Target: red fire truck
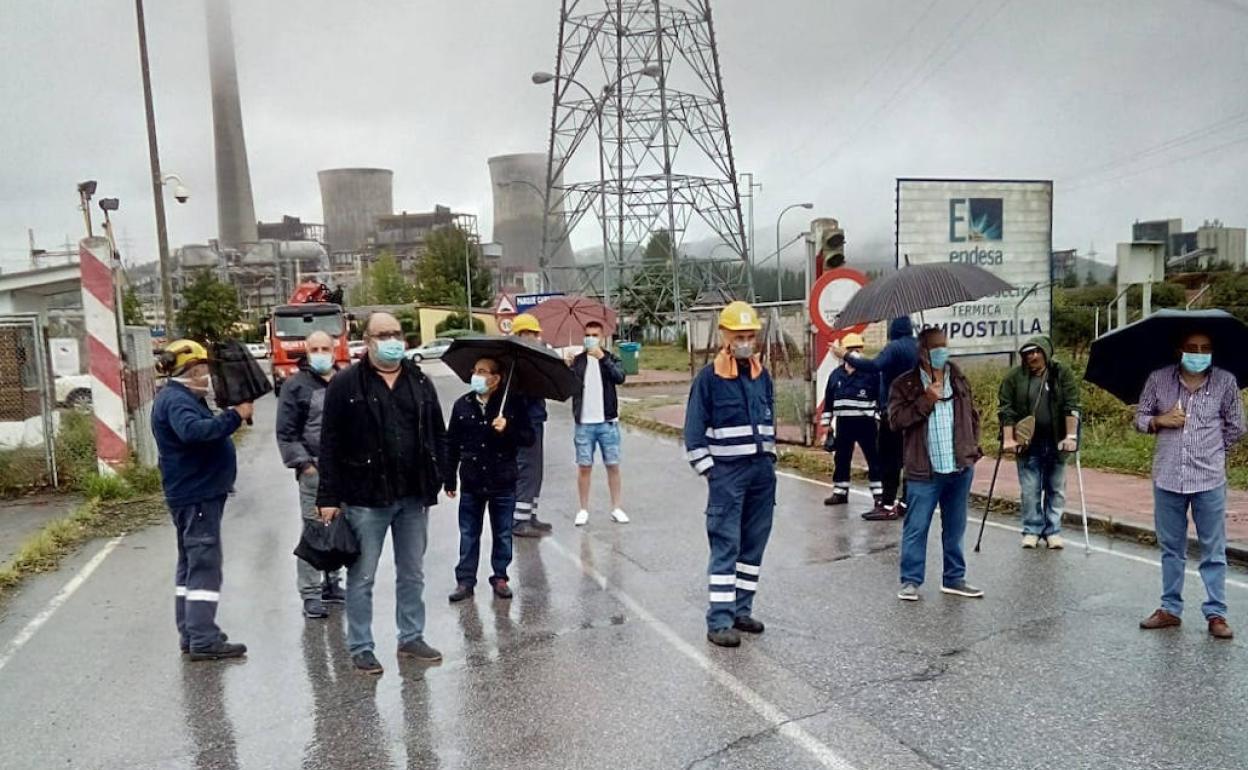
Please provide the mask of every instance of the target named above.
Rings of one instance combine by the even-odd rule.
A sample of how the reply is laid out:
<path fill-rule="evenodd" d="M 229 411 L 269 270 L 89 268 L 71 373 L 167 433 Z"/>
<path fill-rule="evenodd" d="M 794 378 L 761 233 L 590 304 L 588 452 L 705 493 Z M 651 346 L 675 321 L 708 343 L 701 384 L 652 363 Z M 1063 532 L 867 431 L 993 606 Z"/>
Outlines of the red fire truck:
<path fill-rule="evenodd" d="M 280 392 L 281 384 L 298 370 L 298 361 L 305 356 L 305 337 L 315 331 L 324 331 L 334 338 L 335 361 L 340 367 L 351 363 L 348 349 L 347 316 L 341 304 L 340 292 L 331 292 L 325 284 L 306 282 L 297 287 L 288 304 L 275 307 L 268 323 L 269 343 L 275 392 Z"/>

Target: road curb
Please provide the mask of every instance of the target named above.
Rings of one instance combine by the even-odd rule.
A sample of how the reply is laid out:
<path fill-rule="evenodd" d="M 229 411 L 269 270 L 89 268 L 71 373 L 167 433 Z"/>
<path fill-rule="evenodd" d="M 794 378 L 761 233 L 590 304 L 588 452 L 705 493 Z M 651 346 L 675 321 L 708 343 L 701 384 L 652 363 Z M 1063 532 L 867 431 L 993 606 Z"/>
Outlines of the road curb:
<path fill-rule="evenodd" d="M 1113 515 L 1088 512 L 1089 529 L 1102 532 L 1108 536 L 1129 540 L 1155 548 L 1157 544 L 1155 529 L 1135 522 L 1118 520 Z M 653 418 L 644 413 L 639 415 L 621 415 L 622 422 L 657 434 L 680 438 L 683 434 L 680 429 Z M 1248 568 L 1248 544 L 1228 541 L 1226 549 L 1227 562 Z M 1018 501 L 994 497 L 994 511 L 996 515 L 1006 515 L 1017 519 Z M 1080 512 L 1066 510 L 1063 515 L 1063 523 L 1078 529 L 1082 529 L 1082 516 Z M 982 515 L 982 508 L 987 502 L 986 496 L 971 492 L 971 499 L 980 512 L 972 515 L 975 519 Z M 799 465 L 794 463 L 785 463 L 786 470 L 820 481 Z M 1199 541 L 1194 537 L 1188 536 L 1188 555 L 1199 556 Z M 859 480 L 865 479 L 865 473 L 855 466 L 853 477 Z"/>

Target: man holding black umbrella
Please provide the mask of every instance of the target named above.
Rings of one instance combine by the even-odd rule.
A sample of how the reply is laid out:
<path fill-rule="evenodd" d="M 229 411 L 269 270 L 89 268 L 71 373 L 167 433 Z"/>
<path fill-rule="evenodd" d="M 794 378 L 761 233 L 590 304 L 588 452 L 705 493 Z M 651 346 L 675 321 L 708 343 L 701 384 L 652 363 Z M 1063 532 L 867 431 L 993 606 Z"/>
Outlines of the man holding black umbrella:
<path fill-rule="evenodd" d="M 1234 636 L 1226 620 L 1225 582 L 1226 568 L 1226 453 L 1245 433 L 1244 407 L 1235 375 L 1212 364 L 1214 349 L 1212 337 L 1203 331 L 1184 334 L 1179 347 L 1179 363 L 1152 372 L 1138 401 L 1135 425 L 1139 431 L 1158 435 L 1153 466 L 1155 531 L 1162 551 L 1162 606 L 1139 625 L 1146 630 L 1180 626 L 1187 540 L 1187 513 L 1190 508 L 1201 550 L 1200 574 L 1208 597 L 1202 608 L 1212 638 L 1228 640 Z"/>

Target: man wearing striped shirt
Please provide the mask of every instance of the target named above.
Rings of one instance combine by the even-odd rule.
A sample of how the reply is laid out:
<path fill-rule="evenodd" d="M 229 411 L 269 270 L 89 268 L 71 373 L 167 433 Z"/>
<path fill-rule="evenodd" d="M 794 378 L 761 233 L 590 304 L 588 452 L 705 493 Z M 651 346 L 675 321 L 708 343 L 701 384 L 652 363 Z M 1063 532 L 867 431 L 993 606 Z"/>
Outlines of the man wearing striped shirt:
<path fill-rule="evenodd" d="M 776 486 L 775 464 L 774 391 L 772 380 L 754 351 L 757 332 L 762 326 L 753 307 L 739 300 L 724 307 L 719 320 L 722 346 L 713 363 L 702 369 L 693 382 L 686 410 L 684 436 L 687 458 L 694 470 L 708 480 L 706 523 L 710 553 L 708 569 L 709 605 L 707 613 L 708 641 L 723 648 L 740 646 L 740 632 L 755 634 L 764 632 L 764 624 L 752 617 L 752 608 L 761 570 L 762 559 L 772 525 Z"/>
<path fill-rule="evenodd" d="M 1230 640 L 1234 636 L 1226 621 L 1225 585 L 1226 565 L 1226 453 L 1245 433 L 1244 408 L 1235 375 L 1212 365 L 1213 347 L 1211 338 L 1205 333 L 1190 333 L 1180 342 L 1180 362 L 1152 372 L 1138 401 L 1135 425 L 1140 432 L 1157 434 L 1153 467 L 1155 528 L 1162 555 L 1162 606 L 1139 625 L 1149 630 L 1180 626 L 1187 540 L 1187 513 L 1190 508 L 1201 550 L 1199 570 L 1208 597 L 1202 608 L 1211 637 Z"/>

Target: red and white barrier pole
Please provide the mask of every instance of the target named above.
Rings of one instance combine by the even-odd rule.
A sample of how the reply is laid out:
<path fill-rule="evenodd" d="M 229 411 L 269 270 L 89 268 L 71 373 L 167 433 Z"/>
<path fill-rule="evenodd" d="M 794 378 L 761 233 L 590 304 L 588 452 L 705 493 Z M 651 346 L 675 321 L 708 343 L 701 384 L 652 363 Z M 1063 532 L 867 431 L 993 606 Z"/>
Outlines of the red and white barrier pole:
<path fill-rule="evenodd" d="M 113 280 L 111 248 L 108 239 L 93 237 L 80 240 L 80 262 L 82 293 L 89 362 L 98 466 L 101 473 L 111 473 L 115 467 L 127 461 L 130 455 L 126 426 L 126 412 L 123 391 L 123 370 L 116 317 L 116 295 Z"/>

